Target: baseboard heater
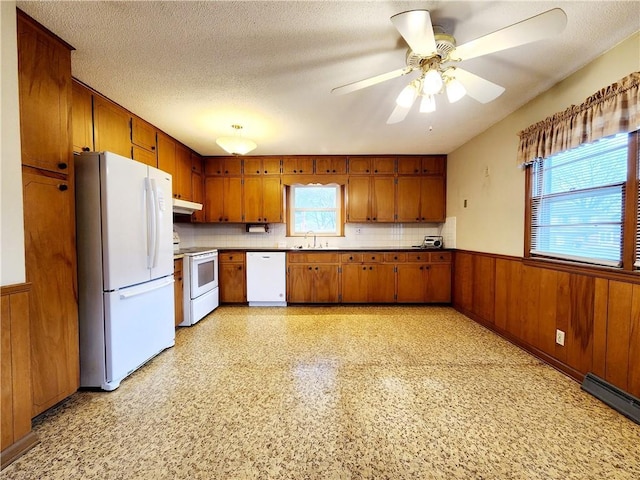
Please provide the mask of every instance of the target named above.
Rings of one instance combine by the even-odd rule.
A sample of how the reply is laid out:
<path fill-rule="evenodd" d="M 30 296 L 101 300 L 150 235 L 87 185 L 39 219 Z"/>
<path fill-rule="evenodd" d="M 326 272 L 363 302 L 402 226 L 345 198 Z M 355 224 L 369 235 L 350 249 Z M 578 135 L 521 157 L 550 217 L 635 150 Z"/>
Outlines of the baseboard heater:
<path fill-rule="evenodd" d="M 640 399 L 639 399 L 620 389 L 591 373 L 587 373 L 581 386 L 581 388 L 636 423 L 640 425 Z"/>

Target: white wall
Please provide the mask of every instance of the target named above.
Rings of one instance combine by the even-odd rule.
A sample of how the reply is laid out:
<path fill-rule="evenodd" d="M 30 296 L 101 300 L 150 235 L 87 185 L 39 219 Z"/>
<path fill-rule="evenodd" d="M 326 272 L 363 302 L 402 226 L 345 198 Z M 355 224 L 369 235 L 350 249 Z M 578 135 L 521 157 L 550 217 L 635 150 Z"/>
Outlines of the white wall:
<path fill-rule="evenodd" d="M 517 167 L 518 132 L 535 123 L 574 104 L 580 104 L 589 96 L 634 71 L 640 71 L 640 34 L 637 33 L 539 96 L 481 134 L 448 155 L 447 217 L 456 217 L 456 246 L 460 249 L 517 256 L 523 256 L 524 240 L 524 172 Z M 467 208 L 463 206 L 467 199 Z"/>
<path fill-rule="evenodd" d="M 16 1 L 1 0 L 0 5 L 0 62 L 1 107 L 0 128 L 1 132 L 0 155 L 0 234 L 0 285 L 7 285 L 25 282 L 25 264 L 21 164 L 18 87 L 16 16 Z"/>

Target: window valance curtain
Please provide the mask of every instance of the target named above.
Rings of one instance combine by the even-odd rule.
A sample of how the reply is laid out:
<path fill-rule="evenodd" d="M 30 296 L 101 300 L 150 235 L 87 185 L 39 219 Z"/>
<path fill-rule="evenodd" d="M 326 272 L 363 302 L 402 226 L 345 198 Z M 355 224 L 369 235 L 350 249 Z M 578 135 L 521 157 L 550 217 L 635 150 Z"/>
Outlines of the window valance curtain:
<path fill-rule="evenodd" d="M 584 143 L 590 143 L 600 138 L 619 133 L 633 131 L 640 127 L 640 72 L 635 72 L 588 97 L 582 105 L 575 105 L 527 128 L 519 133 L 520 141 L 518 156 L 518 164 L 528 163 L 537 158 L 545 158 L 556 153 L 576 147 Z"/>

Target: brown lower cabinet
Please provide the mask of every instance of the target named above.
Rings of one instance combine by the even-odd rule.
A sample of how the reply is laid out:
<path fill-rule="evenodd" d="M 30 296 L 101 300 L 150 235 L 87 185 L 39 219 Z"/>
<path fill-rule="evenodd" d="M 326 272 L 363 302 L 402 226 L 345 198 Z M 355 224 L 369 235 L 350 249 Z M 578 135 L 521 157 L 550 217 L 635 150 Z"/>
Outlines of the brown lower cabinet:
<path fill-rule="evenodd" d="M 220 303 L 242 303 L 246 302 L 245 252 L 241 251 L 221 251 L 218 256 L 219 262 L 219 299 Z"/>
<path fill-rule="evenodd" d="M 288 255 L 289 264 L 287 268 L 287 293 L 288 301 L 292 303 L 338 303 L 340 299 L 339 253 L 314 253 L 297 253 Z"/>

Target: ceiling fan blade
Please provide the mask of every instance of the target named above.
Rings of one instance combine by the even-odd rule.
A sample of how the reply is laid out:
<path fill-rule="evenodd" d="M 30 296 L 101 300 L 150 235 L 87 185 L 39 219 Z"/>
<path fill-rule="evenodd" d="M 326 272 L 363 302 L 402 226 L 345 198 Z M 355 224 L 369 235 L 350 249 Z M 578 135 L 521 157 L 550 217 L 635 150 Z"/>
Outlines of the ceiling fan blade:
<path fill-rule="evenodd" d="M 505 88 L 460 68 L 456 68 L 453 73 L 453 76 L 461 82 L 465 88 L 467 95 L 482 103 L 487 103 L 492 101 L 502 94 L 505 90 Z"/>
<path fill-rule="evenodd" d="M 479 38 L 456 47 L 451 56 L 462 61 L 529 43 L 550 37 L 563 31 L 567 22 L 567 16 L 561 8 L 555 8 Z"/>
<path fill-rule="evenodd" d="M 413 103 L 408 107 L 404 107 L 396 104 L 394 109 L 389 117 L 385 123 L 390 124 L 398 123 L 404 120 L 410 110 Z"/>
<path fill-rule="evenodd" d="M 331 93 L 336 94 L 345 94 L 377 84 L 406 74 L 412 71 L 412 69 L 405 66 L 404 68 L 396 70 L 358 81 L 331 89 Z"/>
<path fill-rule="evenodd" d="M 412 10 L 397 14 L 391 17 L 391 21 L 414 53 L 423 56 L 429 56 L 436 53 L 436 44 L 430 15 L 427 10 Z"/>

